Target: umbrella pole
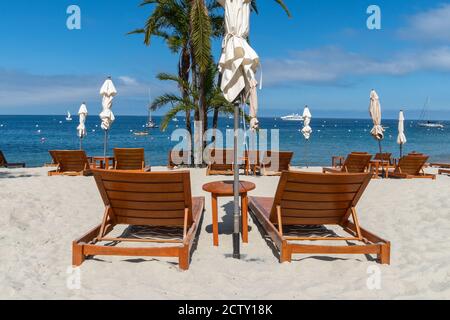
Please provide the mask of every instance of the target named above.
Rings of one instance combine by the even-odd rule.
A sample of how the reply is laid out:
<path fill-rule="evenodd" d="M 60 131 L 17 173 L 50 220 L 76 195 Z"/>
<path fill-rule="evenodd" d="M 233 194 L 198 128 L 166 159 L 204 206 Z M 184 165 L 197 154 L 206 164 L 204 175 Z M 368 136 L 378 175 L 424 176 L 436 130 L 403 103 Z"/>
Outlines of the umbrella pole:
<path fill-rule="evenodd" d="M 82 139 L 80 136 L 80 150 L 82 150 Z"/>
<path fill-rule="evenodd" d="M 106 159 L 107 150 L 108 136 L 108 130 L 105 130 L 104 141 L 104 158 Z"/>
<path fill-rule="evenodd" d="M 239 202 L 240 198 L 239 189 L 240 184 L 239 179 L 238 148 L 238 140 L 239 118 L 239 103 L 235 101 L 234 120 L 234 183 L 233 187 L 234 195 L 234 220 L 233 243 L 233 258 L 240 259 L 240 222 L 240 209 Z"/>
<path fill-rule="evenodd" d="M 308 160 L 309 154 L 309 140 L 307 140 L 306 143 L 306 168 L 309 168 Z"/>
<path fill-rule="evenodd" d="M 382 148 L 381 141 L 382 140 L 378 139 L 379 151 L 381 155 L 382 153 Z M 386 176 L 385 175 L 385 170 L 382 164 L 382 177 Z"/>
<path fill-rule="evenodd" d="M 403 152 L 403 144 L 400 144 L 400 158 L 402 158 Z"/>

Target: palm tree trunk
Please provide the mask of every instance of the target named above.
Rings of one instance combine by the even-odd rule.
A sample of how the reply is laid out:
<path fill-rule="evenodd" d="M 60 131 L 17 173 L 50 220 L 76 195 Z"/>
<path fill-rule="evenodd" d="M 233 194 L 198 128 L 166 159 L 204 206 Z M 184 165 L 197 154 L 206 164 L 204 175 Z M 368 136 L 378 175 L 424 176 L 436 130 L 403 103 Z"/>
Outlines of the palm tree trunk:
<path fill-rule="evenodd" d="M 179 67 L 179 75 L 185 84 L 189 83 L 190 74 L 191 58 L 189 50 L 187 45 L 183 47 Z M 191 115 L 191 111 L 187 110 L 185 113 L 186 123 L 186 130 L 188 131 L 191 143 L 190 149 L 191 153 L 190 160 L 192 166 L 194 165 L 193 142 L 192 144 L 193 139 L 192 132 Z M 180 88 L 182 92 L 182 96 L 185 100 L 189 99 L 189 95 L 188 88 L 184 87 Z"/>

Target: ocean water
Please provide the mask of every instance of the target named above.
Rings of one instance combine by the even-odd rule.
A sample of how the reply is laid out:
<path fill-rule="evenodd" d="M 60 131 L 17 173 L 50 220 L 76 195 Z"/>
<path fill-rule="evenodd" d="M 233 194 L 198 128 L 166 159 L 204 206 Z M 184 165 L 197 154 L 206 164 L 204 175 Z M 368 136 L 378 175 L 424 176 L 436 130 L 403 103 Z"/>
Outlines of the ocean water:
<path fill-rule="evenodd" d="M 272 118 L 260 118 L 260 126 L 264 129 L 279 129 L 280 150 L 289 150 L 295 152 L 293 165 L 302 165 L 319 166 L 330 165 L 332 155 L 345 155 L 352 151 L 366 151 L 375 154 L 378 150 L 378 144 L 370 135 L 372 124 L 370 119 L 328 119 L 312 118 L 313 136 L 307 144 L 299 131 L 302 122 L 287 122 Z M 51 160 L 47 150 L 60 149 L 79 149 L 79 140 L 76 134 L 78 117 L 74 117 L 72 122 L 67 122 L 64 116 L 0 116 L 0 148 L 10 162 L 26 162 L 28 167 L 38 167 Z M 147 119 L 143 116 L 118 116 L 110 133 L 109 142 L 109 155 L 114 147 L 137 148 L 144 148 L 146 152 L 146 162 L 151 165 L 167 165 L 168 151 L 179 142 L 170 140 L 173 130 L 184 127 L 184 117 L 171 124 L 165 133 L 153 128 L 150 135 L 139 137 L 132 134 L 131 130 L 140 132 Z M 432 161 L 443 161 L 450 162 L 450 121 L 444 122 L 445 129 L 430 129 L 418 127 L 418 121 L 405 121 L 405 130 L 408 141 L 404 148 L 404 152 L 417 151 L 430 155 Z M 91 156 L 103 155 L 104 134 L 100 127 L 99 116 L 89 116 L 86 123 L 88 134 L 83 143 L 83 149 Z M 400 147 L 396 144 L 397 134 L 397 120 L 384 120 L 383 124 L 386 128 L 385 139 L 382 143 L 383 151 L 390 152 L 398 157 Z M 225 135 L 226 129 L 233 129 L 233 119 L 221 118 L 219 122 L 219 128 Z M 161 117 L 154 117 L 159 124 Z"/>

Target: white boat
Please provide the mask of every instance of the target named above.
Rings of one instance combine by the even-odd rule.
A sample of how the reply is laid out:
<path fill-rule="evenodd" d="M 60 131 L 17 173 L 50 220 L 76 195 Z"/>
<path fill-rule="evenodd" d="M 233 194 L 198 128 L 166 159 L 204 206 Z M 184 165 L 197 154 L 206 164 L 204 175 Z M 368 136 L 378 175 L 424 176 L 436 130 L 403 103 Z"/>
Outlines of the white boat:
<path fill-rule="evenodd" d="M 172 120 L 173 122 L 177 122 L 180 121 L 176 118 L 173 118 Z"/>
<path fill-rule="evenodd" d="M 444 127 L 445 126 L 441 123 L 428 120 L 428 106 L 430 100 L 428 96 L 427 99 L 424 105 L 422 112 L 421 111 L 420 121 L 418 124 L 419 127 L 428 128 L 436 128 L 443 129 Z"/>
<path fill-rule="evenodd" d="M 67 114 L 66 121 L 72 121 L 72 118 L 70 113 L 68 110 Z"/>
<path fill-rule="evenodd" d="M 420 126 L 418 127 L 433 128 L 444 128 L 444 126 L 443 124 L 429 121 L 427 122 L 422 122 L 418 124 Z"/>
<path fill-rule="evenodd" d="M 303 121 L 303 116 L 297 113 L 296 114 L 292 114 L 285 116 L 281 117 L 281 120 L 286 121 L 296 121 L 298 122 Z"/>
<path fill-rule="evenodd" d="M 159 128 L 159 126 L 152 120 L 152 116 L 151 109 L 149 106 L 149 117 L 147 122 L 145 126 L 146 128 L 153 129 Z"/>
<path fill-rule="evenodd" d="M 149 134 L 149 132 L 147 131 L 137 131 L 132 133 L 134 134 L 132 135 L 139 136 L 148 136 Z"/>

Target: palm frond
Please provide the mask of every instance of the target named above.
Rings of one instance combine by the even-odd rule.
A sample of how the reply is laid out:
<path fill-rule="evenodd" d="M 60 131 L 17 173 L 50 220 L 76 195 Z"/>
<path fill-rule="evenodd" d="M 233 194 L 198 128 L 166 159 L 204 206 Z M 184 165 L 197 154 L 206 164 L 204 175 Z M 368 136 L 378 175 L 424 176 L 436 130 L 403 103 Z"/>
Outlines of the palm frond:
<path fill-rule="evenodd" d="M 191 10 L 191 39 L 195 60 L 200 69 L 201 73 L 205 71 L 209 64 L 211 55 L 211 36 L 212 32 L 211 27 L 211 21 L 209 16 L 205 5 L 203 0 L 193 0 L 193 4 Z"/>

